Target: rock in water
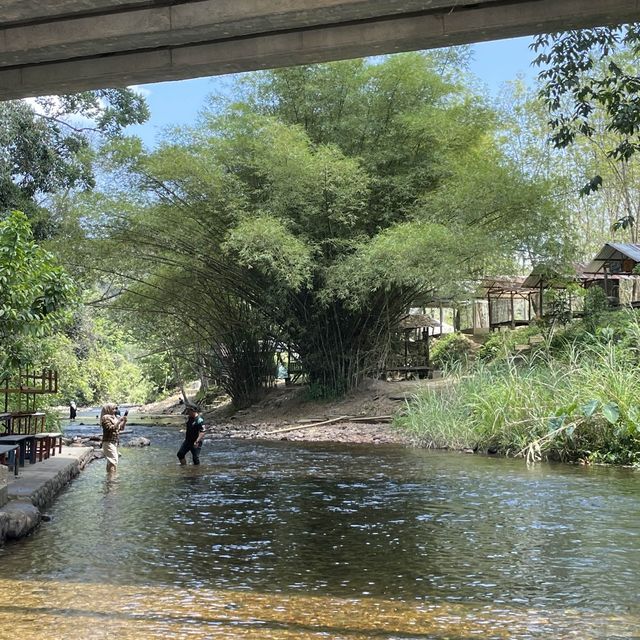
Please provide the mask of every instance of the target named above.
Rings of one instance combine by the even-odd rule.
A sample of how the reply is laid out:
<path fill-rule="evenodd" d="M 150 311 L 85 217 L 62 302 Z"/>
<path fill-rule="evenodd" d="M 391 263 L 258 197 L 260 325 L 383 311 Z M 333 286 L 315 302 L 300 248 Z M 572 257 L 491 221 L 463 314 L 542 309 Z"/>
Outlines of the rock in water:
<path fill-rule="evenodd" d="M 130 440 L 123 445 L 129 447 L 141 447 L 150 446 L 151 443 L 149 439 L 142 437 L 138 437 Z"/>

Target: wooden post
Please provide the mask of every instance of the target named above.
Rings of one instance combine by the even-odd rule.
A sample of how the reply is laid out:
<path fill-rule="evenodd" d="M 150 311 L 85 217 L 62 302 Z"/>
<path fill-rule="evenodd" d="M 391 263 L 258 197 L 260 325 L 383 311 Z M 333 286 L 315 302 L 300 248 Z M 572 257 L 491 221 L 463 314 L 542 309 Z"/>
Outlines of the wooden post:
<path fill-rule="evenodd" d="M 429 328 L 427 328 L 426 343 L 426 366 L 430 368 L 430 343 L 429 332 Z"/>
<path fill-rule="evenodd" d="M 544 282 L 542 276 L 540 281 L 539 300 L 539 319 L 543 319 L 544 316 L 543 311 L 543 298 Z"/>
<path fill-rule="evenodd" d="M 514 297 L 514 293 L 515 292 L 511 291 L 510 297 L 510 301 L 511 323 L 511 328 L 514 329 L 515 327 L 515 316 Z"/>

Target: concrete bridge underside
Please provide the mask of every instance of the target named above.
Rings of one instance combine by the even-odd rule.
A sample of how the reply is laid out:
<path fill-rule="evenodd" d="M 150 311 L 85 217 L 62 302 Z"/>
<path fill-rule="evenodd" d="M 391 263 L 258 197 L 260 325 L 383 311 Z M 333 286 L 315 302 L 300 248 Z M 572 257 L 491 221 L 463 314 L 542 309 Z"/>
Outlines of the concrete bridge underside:
<path fill-rule="evenodd" d="M 0 5 L 0 99 L 77 91 L 84 89 L 180 79 L 445 46 L 575 28 L 636 21 L 640 11 L 640 0 L 61 0 L 1 0 Z"/>

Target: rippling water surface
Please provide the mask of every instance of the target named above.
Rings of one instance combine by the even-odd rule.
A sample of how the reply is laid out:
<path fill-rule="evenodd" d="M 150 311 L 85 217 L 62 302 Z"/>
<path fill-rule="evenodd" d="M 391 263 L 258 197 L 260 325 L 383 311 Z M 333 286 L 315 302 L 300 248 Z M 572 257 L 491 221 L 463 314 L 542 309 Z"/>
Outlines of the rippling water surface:
<path fill-rule="evenodd" d="M 151 438 L 150 449 L 123 449 L 118 479 L 106 481 L 103 461 L 91 464 L 50 509 L 52 520 L 27 539 L 1 548 L 0 621 L 4 630 L 19 622 L 19 638 L 158 638 L 450 638 L 640 638 L 640 473 L 627 470 L 540 465 L 528 470 L 521 462 L 393 448 L 226 440 L 206 442 L 201 467 L 178 467 L 175 454 L 182 436 L 172 427 L 137 426 L 133 434 Z"/>

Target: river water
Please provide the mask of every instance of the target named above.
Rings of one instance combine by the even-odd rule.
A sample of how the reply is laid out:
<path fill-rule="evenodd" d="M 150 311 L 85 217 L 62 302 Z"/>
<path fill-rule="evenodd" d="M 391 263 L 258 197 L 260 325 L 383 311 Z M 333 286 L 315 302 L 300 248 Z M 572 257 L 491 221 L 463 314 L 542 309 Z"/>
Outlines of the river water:
<path fill-rule="evenodd" d="M 178 467 L 175 454 L 182 436 L 172 427 L 136 426 L 132 434 L 151 438 L 151 448 L 123 449 L 118 478 L 107 482 L 103 461 L 94 462 L 69 486 L 50 509 L 52 519 L 27 539 L 1 547 L 0 618 L 3 638 L 204 638 L 321 639 L 640 638 L 640 471 L 543 465 L 528 470 L 523 462 L 395 448 L 234 440 L 206 441 L 200 467 Z"/>

